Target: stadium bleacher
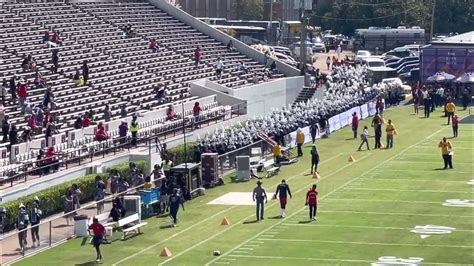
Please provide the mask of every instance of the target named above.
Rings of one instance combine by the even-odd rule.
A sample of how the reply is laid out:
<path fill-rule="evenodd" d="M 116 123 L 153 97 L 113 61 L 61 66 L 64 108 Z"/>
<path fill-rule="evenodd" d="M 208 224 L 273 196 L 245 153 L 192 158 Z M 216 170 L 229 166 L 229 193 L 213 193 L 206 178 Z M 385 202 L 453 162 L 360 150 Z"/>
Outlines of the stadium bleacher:
<path fill-rule="evenodd" d="M 94 113 L 94 123 L 104 121 L 103 110 L 107 104 L 112 112 L 112 120 L 107 127 L 111 137 L 115 136 L 121 106 L 126 105 L 129 115 L 156 110 L 161 116 L 148 119 L 139 118 L 141 131 L 149 135 L 153 126 L 155 132 L 182 127 L 181 123 L 166 122 L 164 110 L 170 105 L 180 105 L 183 101 L 186 107 L 185 116 L 192 117 L 192 103 L 202 100 L 189 94 L 189 81 L 207 78 L 227 87 L 236 88 L 253 84 L 255 75 L 261 82 L 263 78 L 259 70 L 264 66 L 234 50 L 229 51 L 225 45 L 203 34 L 146 2 L 111 2 L 82 3 L 66 2 L 36 2 L 32 3 L 14 2 L 2 3 L 0 7 L 0 27 L 2 31 L 0 35 L 0 77 L 7 82 L 13 77 L 18 84 L 20 78 L 28 82 L 28 101 L 31 105 L 42 106 L 45 91 L 48 86 L 54 94 L 55 109 L 51 112 L 58 117 L 57 125 L 61 137 L 54 137 L 55 151 L 69 151 L 83 148 L 85 144 L 100 149 L 89 134 L 94 132 L 95 126 L 83 130 L 84 134 L 75 134 L 75 140 L 68 139 L 76 117 L 91 109 Z M 6 178 L 11 172 L 19 172 L 25 161 L 34 161 L 39 150 L 44 147 L 44 127 L 42 134 L 35 135 L 32 142 L 13 145 L 14 156 L 10 156 L 5 148 L 9 143 L 2 143 L 0 177 Z M 20 132 L 27 123 L 26 118 L 17 102 L 4 107 L 10 123 L 16 125 Z M 34 86 L 35 71 L 21 69 L 21 63 L 28 54 L 36 60 L 37 70 L 46 79 L 47 87 Z M 221 116 L 229 107 L 220 106 L 213 97 L 213 102 L 205 101 L 202 115 L 208 118 Z M 81 67 L 85 60 L 89 68 L 89 78 L 87 84 L 78 87 L 71 78 Z M 43 41 L 44 31 L 59 32 L 61 45 Z M 224 60 L 225 70 L 221 79 L 216 78 L 213 67 L 219 57 Z M 203 58 L 198 68 L 194 66 L 193 52 L 198 45 L 203 52 Z M 53 50 L 59 50 L 59 67 L 56 73 L 51 72 Z M 160 44 L 160 51 L 155 53 L 148 46 L 148 40 L 154 37 Z M 249 73 L 239 73 L 238 66 L 240 62 L 245 62 Z M 131 26 L 135 34 L 129 37 L 125 32 L 123 26 Z M 166 97 L 157 97 L 158 91 L 166 88 Z M 283 77 L 283 74 L 274 74 L 273 78 Z M 176 112 L 177 118 L 183 114 Z M 100 145 L 106 146 L 108 142 Z"/>

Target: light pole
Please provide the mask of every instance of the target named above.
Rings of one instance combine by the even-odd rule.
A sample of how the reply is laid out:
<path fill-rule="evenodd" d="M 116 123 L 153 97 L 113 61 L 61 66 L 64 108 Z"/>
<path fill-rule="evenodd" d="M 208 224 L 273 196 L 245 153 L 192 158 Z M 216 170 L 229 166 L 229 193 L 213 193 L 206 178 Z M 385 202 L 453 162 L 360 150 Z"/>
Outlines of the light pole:
<path fill-rule="evenodd" d="M 301 70 L 305 69 L 306 63 L 306 30 L 305 9 L 305 0 L 300 0 L 300 19 L 301 23 L 300 30 L 300 58 Z"/>
<path fill-rule="evenodd" d="M 185 171 L 187 171 L 187 153 L 186 136 L 186 121 L 185 116 L 184 101 L 184 97 L 183 93 L 181 93 L 181 97 L 182 115 L 183 133 L 184 151 L 184 159 Z"/>
<path fill-rule="evenodd" d="M 270 13 L 269 17 L 270 21 L 269 38 L 269 43 L 273 43 L 273 33 L 272 35 L 273 27 L 273 23 L 272 25 L 273 19 L 273 6 L 274 0 L 270 0 Z"/>

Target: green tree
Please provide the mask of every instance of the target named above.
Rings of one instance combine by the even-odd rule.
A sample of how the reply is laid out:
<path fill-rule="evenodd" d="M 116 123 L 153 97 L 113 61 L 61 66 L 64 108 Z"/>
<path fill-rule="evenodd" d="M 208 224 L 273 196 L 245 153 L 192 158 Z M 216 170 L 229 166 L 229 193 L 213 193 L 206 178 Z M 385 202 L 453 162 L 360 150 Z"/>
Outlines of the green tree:
<path fill-rule="evenodd" d="M 264 8 L 263 4 L 263 0 L 237 0 L 235 8 L 236 8 L 236 10 L 237 18 L 243 20 L 262 20 L 263 18 L 263 12 Z"/>

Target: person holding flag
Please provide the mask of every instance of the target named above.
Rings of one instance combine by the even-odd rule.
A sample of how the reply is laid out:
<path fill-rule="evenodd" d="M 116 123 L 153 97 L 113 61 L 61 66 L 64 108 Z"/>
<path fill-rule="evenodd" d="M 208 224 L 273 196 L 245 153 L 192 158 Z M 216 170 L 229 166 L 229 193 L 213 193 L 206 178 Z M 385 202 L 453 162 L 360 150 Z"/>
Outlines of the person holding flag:
<path fill-rule="evenodd" d="M 281 211 L 280 217 L 283 218 L 285 217 L 285 211 L 287 203 L 287 196 L 288 194 L 291 199 L 292 197 L 289 185 L 285 183 L 287 182 L 283 179 L 279 185 L 277 186 L 276 191 L 274 195 L 274 200 L 275 198 L 276 200 L 277 194 L 280 202 L 280 208 L 281 206 L 280 213 Z"/>

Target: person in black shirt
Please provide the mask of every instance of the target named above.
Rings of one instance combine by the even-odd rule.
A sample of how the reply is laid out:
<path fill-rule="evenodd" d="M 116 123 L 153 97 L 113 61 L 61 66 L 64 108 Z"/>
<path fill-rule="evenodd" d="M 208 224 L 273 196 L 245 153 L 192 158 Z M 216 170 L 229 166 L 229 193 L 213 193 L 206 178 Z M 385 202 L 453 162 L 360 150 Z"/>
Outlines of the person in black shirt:
<path fill-rule="evenodd" d="M 82 72 L 84 83 L 84 85 L 86 85 L 89 78 L 89 68 L 87 64 L 87 60 L 84 60 L 83 63 L 82 68 Z"/>
<path fill-rule="evenodd" d="M 10 147 L 10 149 L 12 145 L 18 144 L 18 132 L 15 125 L 11 125 L 11 126 L 9 133 Z"/>
<path fill-rule="evenodd" d="M 2 134 L 3 136 L 2 143 L 8 142 L 8 138 L 10 127 L 10 123 L 8 121 L 8 116 L 5 116 L 5 117 L 2 123 Z"/>
<path fill-rule="evenodd" d="M 277 187 L 274 198 L 277 194 L 280 202 L 281 209 L 280 212 L 281 212 L 280 217 L 283 218 L 285 217 L 285 212 L 287 201 L 287 195 L 289 195 L 291 199 L 292 197 L 291 192 L 288 184 L 285 183 L 287 182 L 283 179 L 279 185 Z"/>
<path fill-rule="evenodd" d="M 179 208 L 180 204 L 181 205 L 184 212 L 184 208 L 183 199 L 179 192 L 179 189 L 175 188 L 174 190 L 173 188 L 173 193 L 170 197 L 170 217 L 171 217 L 173 221 L 173 225 L 171 226 L 175 227 L 177 223 L 177 215 Z"/>
<path fill-rule="evenodd" d="M 313 145 L 312 149 L 311 150 L 311 174 L 316 173 L 318 173 L 317 169 L 318 165 L 318 164 L 320 160 L 319 154 L 317 150 L 316 145 Z M 313 170 L 314 167 L 314 172 Z"/>
<path fill-rule="evenodd" d="M 54 49 L 52 52 L 52 63 L 51 72 L 53 73 L 57 73 L 59 64 L 59 60 L 58 49 Z"/>

